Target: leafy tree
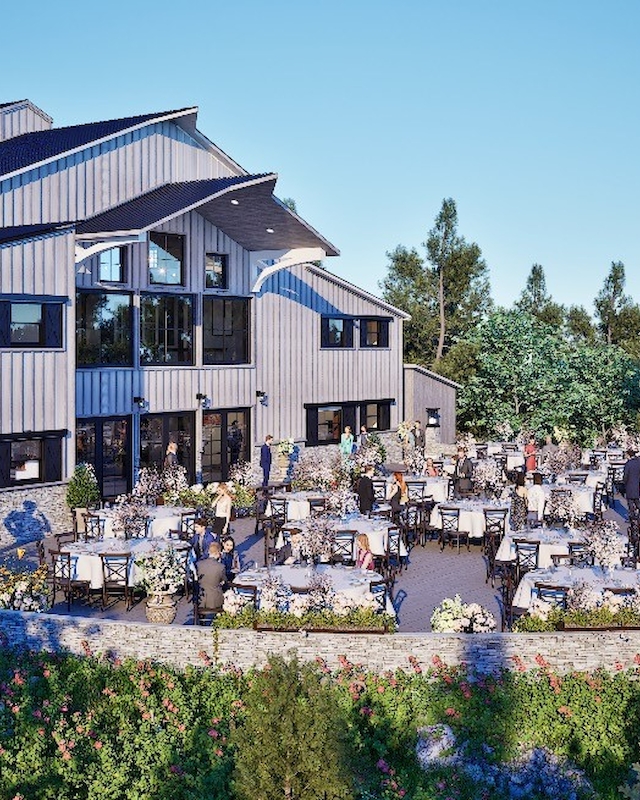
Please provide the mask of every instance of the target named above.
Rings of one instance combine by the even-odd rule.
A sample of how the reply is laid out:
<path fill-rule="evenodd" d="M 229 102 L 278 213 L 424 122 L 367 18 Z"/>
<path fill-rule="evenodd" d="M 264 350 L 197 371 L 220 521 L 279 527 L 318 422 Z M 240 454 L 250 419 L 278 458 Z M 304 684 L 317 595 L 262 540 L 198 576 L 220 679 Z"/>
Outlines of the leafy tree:
<path fill-rule="evenodd" d="M 283 658 L 273 657 L 266 668 L 254 677 L 246 698 L 246 712 L 243 724 L 238 727 L 233 738 L 237 753 L 234 780 L 235 795 L 242 800 L 302 800 L 306 798 L 347 799 L 354 796 L 350 762 L 347 746 L 347 725 L 333 689 L 321 681 L 319 673 L 309 664 L 301 665 L 294 659 L 287 663 Z"/>
<path fill-rule="evenodd" d="M 414 248 L 410 249 L 400 245 L 386 256 L 390 259 L 387 276 L 381 283 L 384 299 L 411 314 L 412 319 L 405 327 L 405 359 L 440 370 L 443 357 L 452 346 L 475 326 L 492 307 L 487 268 L 477 244 L 469 244 L 457 232 L 457 210 L 453 199 L 445 199 L 426 242 L 427 264 Z"/>
<path fill-rule="evenodd" d="M 596 341 L 596 330 L 589 314 L 583 306 L 578 306 L 572 305 L 567 310 L 565 320 L 565 334 L 569 342 L 577 344 L 581 343 L 594 345 Z"/>
<path fill-rule="evenodd" d="M 620 262 L 612 262 L 609 274 L 605 280 L 603 287 L 594 301 L 599 329 L 606 342 L 610 344 L 616 344 L 624 337 L 621 328 L 621 318 L 625 311 L 629 311 L 632 305 L 631 298 L 624 293 L 626 280 L 624 263 Z"/>
<path fill-rule="evenodd" d="M 509 311 L 499 310 L 479 325 L 466 341 L 476 346 L 475 372 L 464 385 L 459 396 L 459 426 L 482 436 L 492 436 L 499 422 L 508 421 L 515 430 L 525 427 L 543 434 L 551 431 L 554 426 L 567 428 L 576 442 L 589 444 L 595 435 L 601 434 L 620 421 L 633 425 L 640 405 L 640 368 L 618 347 L 571 344 L 533 316 L 514 310 Z"/>
<path fill-rule="evenodd" d="M 557 329 L 562 327 L 565 316 L 565 310 L 563 306 L 554 302 L 547 292 L 544 269 L 540 264 L 534 263 L 528 276 L 526 286 L 515 305 L 520 310 L 535 316 L 543 322 Z"/>

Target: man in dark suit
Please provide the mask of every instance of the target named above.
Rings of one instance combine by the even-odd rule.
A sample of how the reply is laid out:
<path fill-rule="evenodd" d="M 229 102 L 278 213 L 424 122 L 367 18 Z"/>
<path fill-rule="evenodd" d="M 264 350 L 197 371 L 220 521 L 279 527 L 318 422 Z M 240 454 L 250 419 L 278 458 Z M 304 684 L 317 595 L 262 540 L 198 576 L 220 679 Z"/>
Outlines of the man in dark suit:
<path fill-rule="evenodd" d="M 224 598 L 223 586 L 226 580 L 226 569 L 220 560 L 221 550 L 218 542 L 211 542 L 208 549 L 208 557 L 200 560 L 196 563 L 199 591 L 199 604 L 202 608 L 211 609 L 222 609 Z"/>
<path fill-rule="evenodd" d="M 359 506 L 361 514 L 366 515 L 370 513 L 372 509 L 375 497 L 374 489 L 372 479 L 374 472 L 373 466 L 368 465 L 358 483 L 357 492 L 359 499 Z"/>
<path fill-rule="evenodd" d="M 263 472 L 263 479 L 262 486 L 265 487 L 268 485 L 271 466 L 272 461 L 271 444 L 273 440 L 273 436 L 269 434 L 265 437 L 265 441 L 261 447 L 260 458 L 260 466 Z"/>
<path fill-rule="evenodd" d="M 640 515 L 640 459 L 632 449 L 627 451 L 628 459 L 625 464 L 623 473 L 624 491 L 627 502 L 629 519 L 637 519 Z"/>
<path fill-rule="evenodd" d="M 453 478 L 454 484 L 454 495 L 459 498 L 464 494 L 472 491 L 473 485 L 471 479 L 473 471 L 473 466 L 471 461 L 467 456 L 464 447 L 459 447 L 457 451 L 457 456 L 454 468 Z"/>

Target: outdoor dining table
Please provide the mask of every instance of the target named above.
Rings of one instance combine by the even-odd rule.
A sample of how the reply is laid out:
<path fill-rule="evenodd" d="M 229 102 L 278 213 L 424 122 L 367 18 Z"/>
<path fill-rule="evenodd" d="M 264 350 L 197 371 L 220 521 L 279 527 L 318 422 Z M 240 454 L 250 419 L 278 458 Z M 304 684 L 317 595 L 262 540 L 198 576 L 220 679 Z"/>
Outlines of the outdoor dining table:
<path fill-rule="evenodd" d="M 131 554 L 132 558 L 130 565 L 128 581 L 130 586 L 134 586 L 139 576 L 139 571 L 136 567 L 136 559 L 150 554 L 155 551 L 165 549 L 171 546 L 176 550 L 183 551 L 191 549 L 189 544 L 185 542 L 159 539 L 152 541 L 148 539 L 120 540 L 112 538 L 103 541 L 87 542 L 71 542 L 61 545 L 61 552 L 72 554 L 72 580 L 90 581 L 90 589 L 102 589 L 103 583 L 102 562 L 100 555 L 127 553 Z"/>
<path fill-rule="evenodd" d="M 538 568 L 549 568 L 553 566 L 552 555 L 569 555 L 569 543 L 583 541 L 582 531 L 569 528 L 531 528 L 505 534 L 496 553 L 496 561 L 514 561 L 516 557 L 516 548 L 513 539 L 519 539 L 531 542 L 539 541 L 540 545 L 538 553 Z M 621 540 L 626 541 L 626 537 L 621 535 Z"/>
<path fill-rule="evenodd" d="M 570 489 L 574 501 L 577 509 L 580 515 L 588 514 L 593 512 L 594 504 L 594 488 L 590 486 L 577 484 L 567 484 L 561 485 L 543 484 L 542 489 L 545 495 L 546 503 L 548 503 L 553 489 Z"/>
<path fill-rule="evenodd" d="M 482 539 L 485 531 L 485 524 L 484 509 L 498 510 L 499 509 L 509 509 L 511 504 L 503 502 L 493 503 L 488 501 L 476 500 L 462 500 L 443 503 L 448 508 L 456 508 L 460 510 L 459 522 L 459 530 L 468 532 L 471 539 Z M 441 517 L 438 504 L 431 513 L 431 525 L 435 528 L 440 528 L 442 524 Z"/>
<path fill-rule="evenodd" d="M 633 569 L 615 569 L 607 573 L 599 566 L 576 568 L 561 566 L 557 568 L 531 570 L 524 575 L 517 588 L 513 600 L 514 607 L 528 609 L 536 595 L 535 583 L 546 583 L 563 586 L 572 587 L 585 583 L 596 591 L 603 593 L 606 588 L 614 587 L 619 588 L 639 588 L 640 571 Z"/>
<path fill-rule="evenodd" d="M 569 479 L 573 476 L 580 475 L 586 476 L 584 485 L 591 488 L 595 489 L 598 483 L 606 484 L 607 478 L 607 472 L 600 470 L 573 470 L 566 473 L 561 473 L 557 475 L 556 482 L 557 485 L 561 485 L 570 483 Z M 577 484 L 569 484 L 573 486 Z"/>
<path fill-rule="evenodd" d="M 370 549 L 373 555 L 378 556 L 383 556 L 386 552 L 388 537 L 388 532 L 390 525 L 389 521 L 382 519 L 378 520 L 360 516 L 358 516 L 339 523 L 335 531 L 346 530 L 354 530 L 359 534 L 366 534 L 368 539 Z M 400 556 L 404 557 L 408 555 L 407 548 L 401 537 L 400 542 Z M 357 556 L 355 543 L 354 542 L 354 558 Z"/>
<path fill-rule="evenodd" d="M 324 498 L 326 494 L 319 491 L 300 491 L 294 492 L 277 493 L 273 495 L 273 499 L 284 500 L 286 505 L 286 517 L 287 521 L 297 521 L 307 519 L 310 515 L 310 500 L 320 498 Z M 267 504 L 266 515 L 271 516 L 271 509 L 269 504 Z"/>
<path fill-rule="evenodd" d="M 195 509 L 191 508 L 163 505 L 165 506 L 149 506 L 147 512 L 149 518 L 148 531 L 148 538 L 158 539 L 167 538 L 171 530 L 180 530 L 182 514 L 195 513 Z M 116 509 L 110 508 L 95 512 L 104 522 L 104 538 L 116 538 L 123 532 L 114 530 L 113 526 Z"/>
<path fill-rule="evenodd" d="M 416 477 L 405 475 L 405 480 L 408 485 L 415 484 L 422 484 L 424 487 L 423 492 L 423 496 L 431 496 L 435 503 L 444 502 L 447 500 L 449 483 L 449 476 L 439 477 L 418 476 Z"/>
<path fill-rule="evenodd" d="M 268 578 L 279 577 L 284 585 L 304 589 L 309 587 L 315 577 L 320 576 L 329 578 L 335 592 L 354 598 L 362 597 L 369 592 L 371 582 L 383 580 L 383 576 L 373 571 L 339 565 L 321 564 L 312 567 L 302 564 L 264 567 L 239 573 L 233 582 L 241 585 L 254 586 L 258 587 L 258 599 L 260 589 Z M 387 598 L 387 613 L 395 615 L 391 601 Z"/>

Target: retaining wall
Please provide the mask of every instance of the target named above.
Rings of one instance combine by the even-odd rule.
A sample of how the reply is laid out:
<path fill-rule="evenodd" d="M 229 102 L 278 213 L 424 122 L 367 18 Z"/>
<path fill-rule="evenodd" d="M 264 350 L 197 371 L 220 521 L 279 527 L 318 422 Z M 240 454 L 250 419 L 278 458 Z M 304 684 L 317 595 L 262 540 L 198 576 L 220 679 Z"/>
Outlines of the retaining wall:
<path fill-rule="evenodd" d="M 61 533 L 72 529 L 72 517 L 65 500 L 67 488 L 67 482 L 46 484 L 35 486 L 15 487 L 0 490 L 0 548 L 23 544 L 42 539 L 45 535 Z"/>
<path fill-rule="evenodd" d="M 292 634 L 235 630 L 216 631 L 203 627 L 154 625 L 143 623 L 107 621 L 58 615 L 0 611 L 0 644 L 40 651 L 105 654 L 122 659 L 131 658 L 164 662 L 182 668 L 188 665 L 202 665 L 207 658 L 219 666 L 233 665 L 243 669 L 264 665 L 269 654 L 285 654 L 295 649 L 299 660 L 312 661 L 321 656 L 331 668 L 338 667 L 341 655 L 375 673 L 409 667 L 410 655 L 425 669 L 431 666 L 436 655 L 449 665 L 468 663 L 485 672 L 496 671 L 504 667 L 514 669 L 522 662 L 528 668 L 536 668 L 536 658 L 542 656 L 557 672 L 625 669 L 636 665 L 635 658 L 640 651 L 640 631 L 521 634 L 486 634 L 476 635 L 442 634 Z"/>

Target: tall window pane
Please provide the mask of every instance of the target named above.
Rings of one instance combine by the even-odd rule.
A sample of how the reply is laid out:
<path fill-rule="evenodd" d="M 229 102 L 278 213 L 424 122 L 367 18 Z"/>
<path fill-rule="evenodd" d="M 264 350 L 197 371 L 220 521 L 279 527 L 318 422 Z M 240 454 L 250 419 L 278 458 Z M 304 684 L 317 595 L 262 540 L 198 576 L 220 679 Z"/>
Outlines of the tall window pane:
<path fill-rule="evenodd" d="M 158 295 L 142 295 L 141 300 L 141 363 L 146 364 L 191 364 L 193 359 L 192 346 L 192 298 L 188 296 Z"/>
<path fill-rule="evenodd" d="M 179 285 L 183 284 L 184 237 L 180 235 L 151 232 L 149 244 L 149 283 L 154 284 Z"/>
<path fill-rule="evenodd" d="M 249 301 L 244 298 L 214 298 L 204 297 L 203 309 L 204 364 L 240 364 L 249 362 Z"/>
<path fill-rule="evenodd" d="M 318 408 L 318 434 L 317 438 L 318 442 L 332 442 L 330 441 L 340 442 L 342 427 L 342 410 L 341 406 L 331 406 L 329 407 L 322 407 Z"/>
<path fill-rule="evenodd" d="M 78 292 L 77 297 L 76 330 L 77 358 L 78 365 L 132 365 L 131 299 L 129 295 L 112 293 L 90 293 Z"/>
<path fill-rule="evenodd" d="M 42 304 L 20 303 L 16 303 L 11 305 L 11 343 L 21 345 L 38 345 L 42 343 Z"/>
<path fill-rule="evenodd" d="M 99 280 L 107 282 L 124 282 L 125 278 L 125 253 L 126 251 L 124 247 L 116 247 L 100 253 L 99 260 Z"/>
<path fill-rule="evenodd" d="M 214 253 L 207 253 L 205 257 L 205 288 L 227 288 L 227 255 Z"/>

